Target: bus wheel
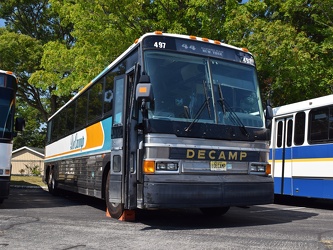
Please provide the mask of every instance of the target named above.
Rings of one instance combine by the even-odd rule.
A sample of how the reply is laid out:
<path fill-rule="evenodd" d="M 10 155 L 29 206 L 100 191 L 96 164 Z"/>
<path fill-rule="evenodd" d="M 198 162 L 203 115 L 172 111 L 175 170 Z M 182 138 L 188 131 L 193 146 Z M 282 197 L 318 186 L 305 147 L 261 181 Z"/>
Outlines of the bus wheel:
<path fill-rule="evenodd" d="M 205 215 L 207 216 L 214 217 L 221 216 L 228 212 L 228 209 L 229 211 L 230 207 L 206 207 L 204 208 L 200 208 L 201 212 Z"/>
<path fill-rule="evenodd" d="M 108 172 L 105 188 L 105 200 L 108 211 L 110 214 L 112 218 L 119 219 L 123 213 L 124 211 L 124 205 L 121 203 L 113 203 L 109 201 L 109 195 L 110 177 L 110 172 Z"/>
<path fill-rule="evenodd" d="M 53 169 L 49 171 L 49 176 L 47 185 L 48 187 L 49 193 L 53 194 L 51 195 L 56 195 L 57 193 L 56 185 L 56 181 L 54 177 L 54 173 Z"/>

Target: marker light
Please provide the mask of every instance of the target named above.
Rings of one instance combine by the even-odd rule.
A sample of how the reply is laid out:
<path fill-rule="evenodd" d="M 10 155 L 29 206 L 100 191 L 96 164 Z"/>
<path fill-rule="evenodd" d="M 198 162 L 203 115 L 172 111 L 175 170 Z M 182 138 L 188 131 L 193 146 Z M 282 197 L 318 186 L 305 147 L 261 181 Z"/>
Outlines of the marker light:
<path fill-rule="evenodd" d="M 151 161 L 147 160 L 146 162 L 146 159 L 143 163 L 143 172 L 147 174 L 151 174 L 155 172 L 155 161 Z"/>
<path fill-rule="evenodd" d="M 155 31 L 154 33 L 157 35 L 162 35 L 164 33 L 161 31 Z"/>
<path fill-rule="evenodd" d="M 267 164 L 266 167 L 266 174 L 269 175 L 271 174 L 271 164 Z"/>
<path fill-rule="evenodd" d="M 145 86 L 141 87 L 139 87 L 139 93 L 147 93 L 147 87 Z"/>

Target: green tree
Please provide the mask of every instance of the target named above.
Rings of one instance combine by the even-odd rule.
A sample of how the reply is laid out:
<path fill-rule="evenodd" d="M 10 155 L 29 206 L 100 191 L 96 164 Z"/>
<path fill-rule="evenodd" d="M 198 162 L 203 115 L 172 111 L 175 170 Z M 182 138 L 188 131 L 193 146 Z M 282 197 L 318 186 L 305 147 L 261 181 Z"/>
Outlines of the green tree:
<path fill-rule="evenodd" d="M 26 103 L 25 102 L 20 102 L 21 104 L 17 108 L 16 112 L 18 117 L 23 117 L 27 122 L 24 131 L 19 132 L 18 136 L 14 138 L 13 146 L 14 150 L 26 146 L 31 147 L 44 148 L 45 146 L 46 124 L 40 112 L 36 109 L 30 106 L 25 106 L 21 105 Z"/>
<path fill-rule="evenodd" d="M 227 0 L 227 21 L 224 27 L 228 32 L 227 41 L 236 45 L 248 47 L 255 56 L 257 64 L 259 77 L 265 98 L 270 97 L 276 106 L 332 93 L 332 63 L 329 55 L 332 51 L 332 12 L 333 4 L 330 0 L 320 1 L 281 0 L 277 1 L 269 0 L 264 1 L 254 0 L 240 5 L 231 0 Z"/>
<path fill-rule="evenodd" d="M 50 114 L 50 110 L 55 110 L 62 105 L 67 97 L 59 97 L 51 94 L 54 87 L 50 84 L 47 88 L 41 88 L 37 85 L 31 84 L 29 80 L 32 74 L 40 69 L 41 60 L 44 52 L 43 45 L 49 41 L 58 40 L 63 41 L 67 44 L 73 43 L 74 39 L 70 34 L 71 26 L 60 26 L 60 20 L 57 13 L 50 9 L 49 1 L 41 0 L 23 0 L 19 1 L 11 0 L 0 0 L 0 18 L 5 19 L 6 28 L 0 28 L 0 68 L 12 71 L 18 76 L 19 80 L 17 103 L 19 114 L 27 120 L 26 130 L 21 136 L 14 139 L 14 147 L 17 148 L 24 145 L 38 147 L 44 147 L 45 134 L 42 130 L 41 123 L 46 121 Z"/>
<path fill-rule="evenodd" d="M 144 33 L 156 30 L 200 36 L 223 41 L 237 46 L 249 48 L 256 58 L 259 78 L 263 91 L 264 99 L 271 98 L 275 106 L 331 93 L 333 72 L 331 56 L 333 44 L 333 13 L 332 0 L 263 0 L 250 0 L 245 3 L 238 0 L 126 0 L 122 1 L 114 0 L 87 1 L 83 0 L 23 0 L 19 1 L 0 0 L 0 17 L 6 19 L 6 34 L 3 41 L 11 34 L 12 38 L 17 41 L 28 39 L 24 35 L 37 44 L 34 48 L 30 47 L 23 56 L 18 54 L 19 47 L 13 43 L 6 46 L 13 53 L 12 60 L 22 57 L 15 64 L 7 65 L 7 69 L 15 71 L 21 78 L 20 99 L 41 112 L 43 121 L 57 110 L 69 97 L 76 93 L 138 38 Z"/>
<path fill-rule="evenodd" d="M 219 0 L 158 0 L 154 1 L 146 0 L 126 0 L 122 1 L 114 0 L 87 1 L 81 0 L 50 0 L 51 6 L 58 12 L 64 26 L 72 24 L 73 28 L 71 34 L 75 39 L 75 43 L 68 46 L 61 41 L 51 41 L 44 46 L 44 52 L 41 64 L 41 69 L 35 72 L 29 80 L 31 84 L 46 90 L 50 85 L 54 86 L 51 93 L 58 96 L 74 93 L 84 86 L 128 47 L 132 44 L 135 39 L 147 32 L 158 30 L 166 32 L 193 34 L 219 40 L 223 37 L 223 32 L 216 29 L 224 24 L 224 13 L 225 1 Z"/>
<path fill-rule="evenodd" d="M 6 47 L 11 54 L 8 58 L 1 58 L 6 69 L 13 71 L 20 77 L 20 84 L 18 92 L 20 99 L 18 103 L 20 106 L 20 101 L 24 101 L 30 106 L 37 109 L 42 115 L 44 122 L 49 116 L 50 110 L 55 111 L 63 104 L 63 98 L 53 95 L 52 92 L 54 87 L 51 83 L 47 88 L 41 88 L 37 85 L 31 84 L 29 80 L 32 74 L 40 68 L 41 61 L 44 51 L 43 45 L 50 41 L 61 41 L 68 46 L 74 42 L 74 38 L 69 34 L 72 29 L 71 24 L 65 26 L 60 24 L 60 19 L 58 14 L 51 7 L 48 0 L 22 0 L 18 1 L 14 0 L 0 0 L 0 18 L 5 19 L 7 33 L 3 33 L 1 39 L 4 43 L 8 43 Z M 15 63 L 10 63 L 15 59 Z M 65 99 L 69 99 L 67 95 Z"/>

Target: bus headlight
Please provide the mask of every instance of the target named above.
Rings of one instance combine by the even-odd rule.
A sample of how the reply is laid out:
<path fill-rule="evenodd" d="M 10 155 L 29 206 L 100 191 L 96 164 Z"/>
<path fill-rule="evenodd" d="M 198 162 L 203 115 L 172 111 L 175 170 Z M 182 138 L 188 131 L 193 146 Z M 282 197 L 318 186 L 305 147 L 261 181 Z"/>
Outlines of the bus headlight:
<path fill-rule="evenodd" d="M 158 162 L 156 165 L 156 171 L 178 171 L 178 163 L 172 162 Z"/>
<path fill-rule="evenodd" d="M 255 174 L 264 174 L 269 175 L 271 172 L 271 168 L 270 164 L 256 163 L 251 163 L 250 168 L 250 173 Z"/>
<path fill-rule="evenodd" d="M 179 167 L 179 166 L 178 162 L 157 162 L 150 160 L 145 160 L 143 163 L 143 172 L 146 174 L 152 174 L 156 172 L 167 172 L 178 171 Z"/>

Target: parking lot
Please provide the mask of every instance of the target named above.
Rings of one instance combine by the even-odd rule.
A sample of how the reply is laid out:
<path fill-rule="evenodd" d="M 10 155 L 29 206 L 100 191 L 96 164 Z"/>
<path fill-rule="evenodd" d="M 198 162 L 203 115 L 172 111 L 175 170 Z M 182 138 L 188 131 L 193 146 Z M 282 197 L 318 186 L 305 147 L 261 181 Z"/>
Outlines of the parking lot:
<path fill-rule="evenodd" d="M 144 249 L 333 249 L 333 203 L 324 201 L 300 199 L 293 201 L 283 200 L 278 204 L 248 207 L 232 207 L 226 215 L 218 218 L 207 218 L 196 209 L 180 210 L 136 211 L 136 221 L 132 222 L 120 221 L 106 217 L 104 202 L 97 199 L 70 194 L 58 197 L 51 196 L 48 192 L 42 189 L 28 189 L 12 188 L 10 196 L 0 207 L 0 249 Z"/>

